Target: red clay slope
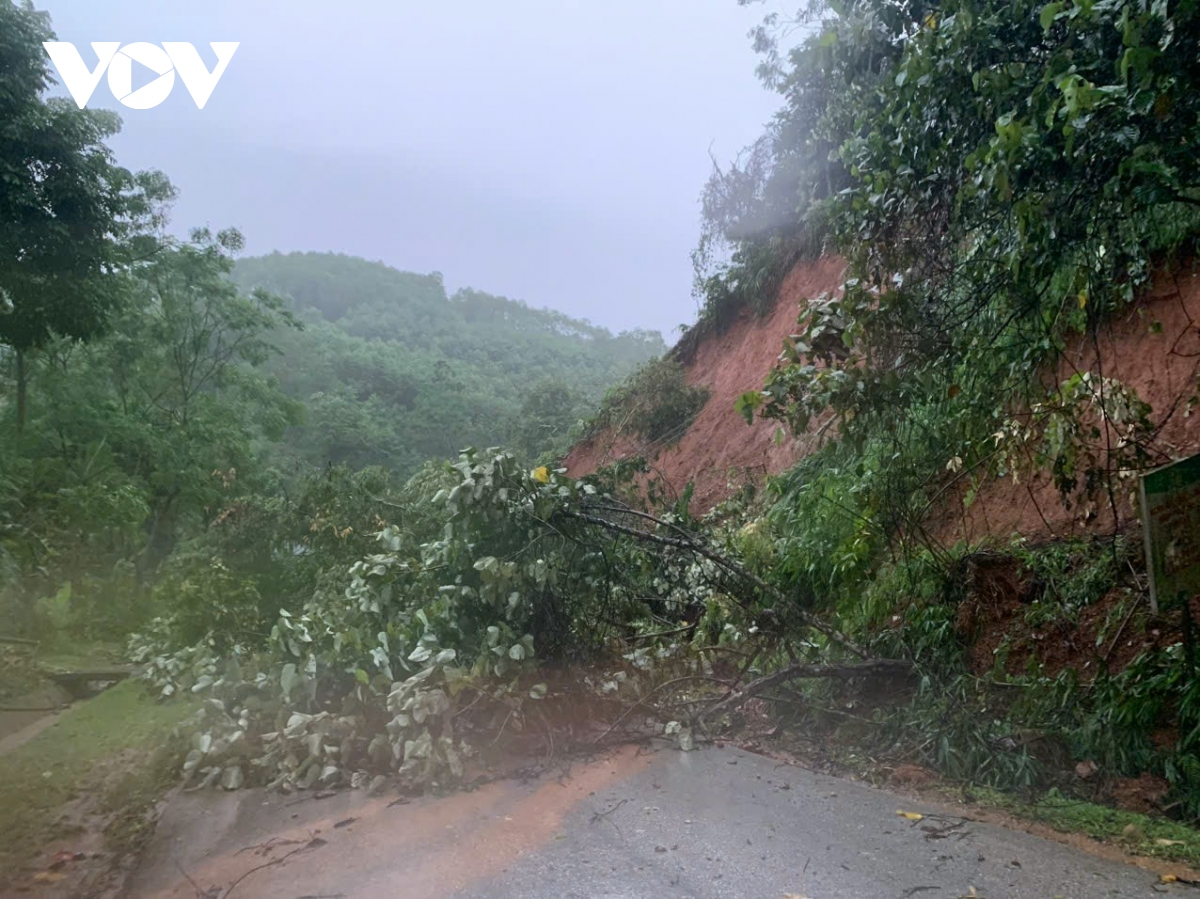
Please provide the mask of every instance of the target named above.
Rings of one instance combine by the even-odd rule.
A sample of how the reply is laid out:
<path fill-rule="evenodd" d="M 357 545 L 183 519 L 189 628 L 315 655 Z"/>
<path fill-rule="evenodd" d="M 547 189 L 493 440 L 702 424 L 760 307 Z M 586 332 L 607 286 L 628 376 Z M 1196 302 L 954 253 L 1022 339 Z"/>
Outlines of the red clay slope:
<path fill-rule="evenodd" d="M 703 512 L 727 497 L 748 478 L 759 484 L 766 474 L 782 472 L 815 448 L 819 439 L 811 434 L 775 443 L 776 424 L 760 420 L 748 427 L 733 405 L 741 393 L 760 388 L 782 349 L 784 338 L 794 331 L 801 304 L 809 299 L 839 289 L 845 262 L 834 257 L 798 264 L 787 276 L 772 314 L 760 319 L 747 314 L 724 334 L 704 338 L 687 367 L 687 380 L 711 390 L 710 400 L 677 446 L 663 449 L 606 434 L 574 448 L 565 460 L 569 473 L 577 477 L 621 458 L 644 455 L 677 492 L 690 482 L 695 483 L 694 508 Z M 1103 326 L 1095 342 L 1089 336 L 1075 339 L 1056 375 L 1060 381 L 1077 371 L 1090 370 L 1123 381 L 1154 407 L 1153 420 L 1160 428 L 1152 449 L 1162 461 L 1200 452 L 1200 410 L 1188 416 L 1185 402 L 1197 389 L 1200 372 L 1200 279 L 1191 268 L 1159 276 L 1140 304 Z M 983 484 L 969 510 L 962 505 L 962 490 L 948 489 L 939 508 L 931 510 L 930 531 L 948 545 L 964 538 L 973 542 L 991 537 L 1006 540 L 1016 533 L 1032 537 L 1062 536 L 1079 532 L 1111 531 L 1115 520 L 1110 507 L 1065 508 L 1045 477 L 1026 480 L 995 479 Z M 1129 521 L 1137 514 L 1127 488 L 1120 497 L 1116 526 Z"/>
<path fill-rule="evenodd" d="M 1079 372 L 1090 371 L 1116 380 L 1135 391 L 1153 410 L 1149 418 L 1157 430 L 1148 448 L 1157 465 L 1200 452 L 1200 407 L 1191 414 L 1187 403 L 1200 387 L 1200 276 L 1190 267 L 1158 275 L 1137 305 L 1101 325 L 1096 336 L 1082 335 L 1072 339 L 1056 374 L 1059 383 Z M 1073 536 L 1088 533 L 1109 533 L 1138 519 L 1137 478 L 1118 479 L 1115 491 L 1115 515 L 1112 501 L 1086 502 L 1065 507 L 1046 474 L 1027 478 L 992 479 L 984 482 L 974 503 L 965 509 L 961 501 L 962 492 L 948 494 L 944 507 L 933 514 L 930 530 L 947 546 L 963 539 L 973 543 L 991 537 L 1006 539 L 1014 533 L 1036 538 Z M 1094 442 L 1104 446 L 1104 437 Z"/>
<path fill-rule="evenodd" d="M 677 445 L 663 450 L 606 433 L 571 450 L 564 463 L 571 476 L 582 476 L 621 458 L 644 455 L 672 487 L 679 491 L 691 481 L 695 486 L 693 509 L 703 512 L 727 497 L 749 477 L 759 484 L 766 474 L 784 471 L 814 447 L 816 439 L 787 437 L 778 445 L 775 440 L 776 424 L 759 420 L 749 427 L 733 406 L 740 394 L 760 388 L 781 352 L 784 338 L 795 331 L 801 304 L 825 292 L 839 290 L 845 263 L 837 258 L 826 258 L 796 265 L 785 279 L 772 315 L 759 318 L 747 313 L 727 332 L 703 339 L 687 367 L 687 381 L 694 386 L 703 386 L 711 392 L 709 401 Z"/>

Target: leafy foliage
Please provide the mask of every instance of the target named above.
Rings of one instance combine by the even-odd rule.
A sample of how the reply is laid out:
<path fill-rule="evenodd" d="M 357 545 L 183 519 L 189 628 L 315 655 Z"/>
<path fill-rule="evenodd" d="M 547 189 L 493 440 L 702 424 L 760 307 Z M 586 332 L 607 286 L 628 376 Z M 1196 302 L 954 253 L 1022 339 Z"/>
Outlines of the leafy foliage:
<path fill-rule="evenodd" d="M 618 435 L 634 435 L 651 444 L 670 444 L 678 441 L 707 401 L 709 395 L 707 389 L 688 385 L 683 365 L 672 358 L 662 358 L 646 363 L 625 381 L 606 394 L 598 412 L 585 424 L 582 437 L 586 439 L 606 430 Z"/>
<path fill-rule="evenodd" d="M 847 4 L 841 16 L 827 20 L 821 37 L 782 55 L 771 31 L 785 26 L 773 12 L 755 34 L 755 46 L 765 57 L 759 72 L 765 84 L 780 94 L 784 104 L 761 137 L 725 170 L 716 167 L 702 194 L 703 223 L 700 241 L 693 255 L 695 291 L 702 302 L 696 334 L 725 330 L 745 308 L 761 314 L 771 309 L 780 283 L 795 261 L 815 258 L 828 248 L 832 230 L 826 211 L 828 202 L 850 186 L 849 173 L 836 154 L 846 132 L 849 101 L 871 91 L 870 75 L 877 73 L 882 56 L 879 29 L 868 15 L 857 16 Z M 800 22 L 811 22 L 821 6 L 814 3 L 797 17 Z"/>
<path fill-rule="evenodd" d="M 188 761 L 188 772 L 204 781 L 236 783 L 260 768 L 278 788 L 359 782 L 386 771 L 424 784 L 461 778 L 472 718 L 458 719 L 467 698 L 486 728 L 521 726 L 524 704 L 544 697 L 548 687 L 535 683 L 535 657 L 581 657 L 601 649 L 616 626 L 660 610 L 681 609 L 714 592 L 720 580 L 713 565 L 684 550 L 648 551 L 642 542 L 618 532 L 596 531 L 583 511 L 603 501 L 594 485 L 542 467 L 529 471 L 510 453 L 468 450 L 453 465 L 431 466 L 416 476 L 388 504 L 401 514 L 378 534 L 375 548 L 347 569 L 334 566 L 310 599 L 294 610 L 279 609 L 267 640 L 246 639 L 244 622 L 221 607 L 203 617 L 212 630 L 191 647 L 179 650 L 177 626 L 165 621 L 133 639 L 134 657 L 148 664 L 147 675 L 168 696 L 186 689 L 208 696 L 207 716 Z M 239 601 L 241 588 L 219 569 L 213 594 L 233 598 L 235 610 L 255 607 L 255 595 Z"/>
<path fill-rule="evenodd" d="M 814 66 L 848 81 L 836 105 L 814 103 L 824 134 L 832 134 L 849 185 L 822 202 L 852 271 L 840 296 L 812 302 L 763 393 L 745 397 L 742 404 L 803 430 L 821 415 L 834 415 L 842 438 L 859 447 L 892 436 L 901 460 L 926 455 L 922 489 L 937 496 L 942 471 L 1012 473 L 1014 441 L 1041 443 L 1025 455 L 1035 469 L 1051 469 L 1065 495 L 1098 496 L 1111 475 L 1149 465 L 1147 408 L 1125 385 L 1084 373 L 1047 389 L 1039 378 L 1069 332 L 1094 331 L 1105 316 L 1129 303 L 1161 254 L 1178 249 L 1197 225 L 1192 171 L 1182 158 L 1198 136 L 1190 84 L 1197 72 L 1178 42 L 1198 26 L 1192 8 L 1125 4 L 864 4 L 841 5 L 791 58 L 795 73 Z M 932 434 L 946 447 L 938 461 L 920 447 Z M 933 427 L 912 428 L 920 417 Z"/>
<path fill-rule="evenodd" d="M 253 476 L 253 442 L 279 435 L 298 410 L 255 370 L 273 351 L 267 335 L 290 321 L 276 299 L 264 294 L 242 296 L 227 277 L 241 235 L 198 231 L 191 242 L 167 247 L 140 269 L 114 332 L 82 346 L 61 340 L 46 347 L 30 373 L 32 385 L 56 402 L 36 411 L 25 434 L 5 434 L 11 524 L 7 542 L 25 572 L 81 581 L 125 560 L 134 562 L 140 578 L 147 578 L 174 547 L 182 530 L 209 520 L 241 478 Z"/>
<path fill-rule="evenodd" d="M 123 296 L 124 272 L 153 245 L 152 228 L 161 221 L 161 205 L 174 196 L 168 181 L 159 173 L 134 174 L 116 165 L 104 141 L 119 131 L 119 121 L 112 113 L 79 109 L 67 99 L 44 97 L 51 80 L 49 62 L 40 44 L 54 39 L 45 14 L 36 12 L 28 2 L 0 4 L 0 122 L 0 218 L 5 222 L 0 247 L 0 342 L 22 352 L 45 344 L 56 337 L 88 338 L 102 330 Z"/>

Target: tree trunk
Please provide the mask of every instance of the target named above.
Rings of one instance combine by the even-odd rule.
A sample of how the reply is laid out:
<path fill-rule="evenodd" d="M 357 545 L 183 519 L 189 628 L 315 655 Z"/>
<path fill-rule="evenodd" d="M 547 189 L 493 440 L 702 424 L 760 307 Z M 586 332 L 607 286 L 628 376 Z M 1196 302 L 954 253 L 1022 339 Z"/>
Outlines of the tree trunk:
<path fill-rule="evenodd" d="M 147 537 L 146 545 L 138 555 L 135 565 L 138 583 L 143 584 L 152 577 L 163 560 L 173 551 L 176 541 L 176 528 L 180 495 L 179 490 L 175 489 L 165 496 L 159 497 L 155 503 L 151 516 L 146 525 Z"/>
<path fill-rule="evenodd" d="M 18 435 L 23 432 L 26 420 L 27 410 L 27 376 L 25 360 L 25 353 L 24 349 L 16 348 L 16 378 L 17 408 L 17 420 L 16 425 Z"/>

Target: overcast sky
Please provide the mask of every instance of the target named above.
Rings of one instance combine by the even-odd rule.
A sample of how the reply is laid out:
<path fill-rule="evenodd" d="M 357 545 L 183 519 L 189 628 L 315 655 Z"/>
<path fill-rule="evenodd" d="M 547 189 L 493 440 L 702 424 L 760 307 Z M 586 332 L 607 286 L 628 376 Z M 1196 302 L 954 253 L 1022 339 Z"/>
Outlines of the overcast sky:
<path fill-rule="evenodd" d="M 127 109 L 116 103 L 103 79 L 88 105 L 116 108 L 126 124 L 114 146 L 124 166 L 165 170 L 182 193 L 173 218 L 178 232 L 199 224 L 243 229 L 250 251 L 333 250 L 381 260 L 408 271 L 442 271 L 450 289 L 469 286 L 582 316 L 612 328 L 655 327 L 672 342 L 676 325 L 695 319 L 689 254 L 699 234 L 699 193 L 711 168 L 709 151 L 724 162 L 757 137 L 778 101 L 757 82 L 747 31 L 762 18 L 764 6 L 740 8 L 735 0 L 201 0 L 170 4 L 146 0 L 34 0 L 51 14 L 59 39 L 76 43 L 90 68 L 96 63 L 90 41 L 189 41 L 197 46 L 209 68 L 216 61 L 207 41 L 240 41 L 239 48 L 204 109 L 199 111 L 179 79 L 167 102 L 150 110 Z"/>

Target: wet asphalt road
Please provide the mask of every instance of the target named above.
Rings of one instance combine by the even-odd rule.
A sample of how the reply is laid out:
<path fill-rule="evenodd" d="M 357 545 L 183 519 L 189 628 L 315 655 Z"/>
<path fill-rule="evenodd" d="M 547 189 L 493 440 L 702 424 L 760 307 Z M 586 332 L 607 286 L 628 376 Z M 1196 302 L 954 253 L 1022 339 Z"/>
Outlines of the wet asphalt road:
<path fill-rule="evenodd" d="M 930 811 L 919 803 L 863 785 L 813 773 L 740 751 L 710 749 L 691 753 L 661 751 L 647 770 L 597 792 L 566 818 L 559 838 L 526 856 L 503 873 L 457 894 L 458 899 L 513 897 L 536 899 L 773 899 L 798 896 L 808 899 L 949 899 L 972 896 L 990 899 L 1088 899 L 1152 896 L 1190 888 L 1157 886 L 1154 873 L 1094 857 L 1030 835 L 950 817 L 928 817 L 915 823 L 897 815 L 897 811 Z"/>
<path fill-rule="evenodd" d="M 200 894 L 228 899 L 821 899 L 1101 899 L 1108 897 L 1194 896 L 1191 886 L 1159 884 L 1156 872 L 1093 856 L 1027 834 L 959 818 L 921 802 L 729 748 L 648 752 L 629 747 L 529 782 L 500 781 L 471 792 L 408 801 L 356 792 L 286 797 L 254 790 L 175 795 L 127 892 L 128 899 L 196 899 Z M 897 815 L 897 811 L 925 813 L 918 822 Z"/>

